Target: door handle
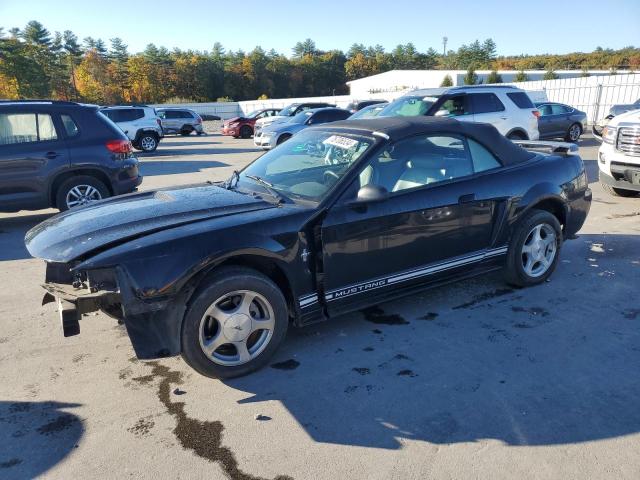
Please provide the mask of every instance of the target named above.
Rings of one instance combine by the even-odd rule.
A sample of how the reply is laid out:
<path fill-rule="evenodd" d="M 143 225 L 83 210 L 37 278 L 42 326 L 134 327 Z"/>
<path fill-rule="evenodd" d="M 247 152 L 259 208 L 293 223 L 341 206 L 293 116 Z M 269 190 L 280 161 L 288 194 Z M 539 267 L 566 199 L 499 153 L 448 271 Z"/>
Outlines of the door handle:
<path fill-rule="evenodd" d="M 504 116 L 503 116 L 499 117 L 503 120 L 507 120 L 509 118 Z"/>
<path fill-rule="evenodd" d="M 470 203 L 476 200 L 476 195 L 474 194 L 466 194 L 459 197 L 458 202 L 459 203 L 461 204 Z"/>
<path fill-rule="evenodd" d="M 52 151 L 45 153 L 45 157 L 48 159 L 54 159 L 60 156 L 60 154 L 56 152 Z"/>

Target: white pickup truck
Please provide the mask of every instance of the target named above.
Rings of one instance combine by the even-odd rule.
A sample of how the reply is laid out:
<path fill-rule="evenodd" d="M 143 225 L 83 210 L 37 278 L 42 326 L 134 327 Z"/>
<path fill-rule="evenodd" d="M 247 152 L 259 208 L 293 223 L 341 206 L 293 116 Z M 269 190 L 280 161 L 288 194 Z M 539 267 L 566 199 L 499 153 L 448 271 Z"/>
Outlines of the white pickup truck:
<path fill-rule="evenodd" d="M 640 192 L 640 110 L 634 110 L 614 117 L 602 131 L 602 138 L 603 142 L 598 152 L 599 177 L 600 183 L 607 192 L 613 195 L 626 197 L 637 196 Z"/>

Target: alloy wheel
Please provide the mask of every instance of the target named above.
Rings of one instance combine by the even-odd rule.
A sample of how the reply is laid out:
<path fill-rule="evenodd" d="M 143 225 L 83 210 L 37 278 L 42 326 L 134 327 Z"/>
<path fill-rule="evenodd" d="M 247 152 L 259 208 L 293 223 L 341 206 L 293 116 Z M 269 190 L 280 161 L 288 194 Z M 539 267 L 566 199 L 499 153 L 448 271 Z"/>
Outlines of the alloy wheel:
<path fill-rule="evenodd" d="M 90 185 L 78 185 L 69 190 L 66 196 L 66 203 L 68 208 L 72 208 L 77 206 L 84 205 L 91 202 L 101 200 L 102 196 L 96 188 Z"/>
<path fill-rule="evenodd" d="M 153 150 L 156 146 L 157 143 L 154 137 L 150 136 L 146 136 L 141 139 L 141 146 L 143 150 L 148 151 Z"/>
<path fill-rule="evenodd" d="M 265 349 L 273 336 L 275 325 L 275 317 L 273 308 L 267 299 L 259 293 L 249 290 L 237 290 L 226 294 L 213 302 L 205 312 L 200 322 L 199 333 L 199 340 L 202 351 L 208 359 L 217 364 L 224 366 L 235 366 L 242 365 L 259 356 Z"/>
<path fill-rule="evenodd" d="M 580 128 L 578 125 L 574 125 L 570 127 L 569 134 L 569 138 L 574 142 L 578 140 L 580 136 L 581 130 L 580 132 Z"/>
<path fill-rule="evenodd" d="M 529 277 L 539 277 L 545 274 L 553 264 L 557 251 L 557 239 L 555 230 L 549 224 L 543 223 L 537 225 L 529 232 L 523 245 L 521 253 L 523 270 Z"/>

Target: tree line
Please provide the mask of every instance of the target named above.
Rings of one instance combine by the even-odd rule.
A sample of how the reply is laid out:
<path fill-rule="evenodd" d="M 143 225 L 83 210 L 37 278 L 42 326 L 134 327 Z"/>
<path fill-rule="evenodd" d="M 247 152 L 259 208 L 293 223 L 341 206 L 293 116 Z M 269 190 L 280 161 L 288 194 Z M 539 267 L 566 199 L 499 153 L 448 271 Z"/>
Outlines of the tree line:
<path fill-rule="evenodd" d="M 346 81 L 397 69 L 468 69 L 466 83 L 477 82 L 476 69 L 510 70 L 547 69 L 547 78 L 553 78 L 555 69 L 640 69 L 640 48 L 631 47 L 615 50 L 599 48 L 592 52 L 561 55 L 544 55 L 498 56 L 496 43 L 491 39 L 476 41 L 441 54 L 432 47 L 421 53 L 413 43 L 399 45 L 389 52 L 379 45 L 373 47 L 355 43 L 346 53 L 339 50 L 323 51 L 310 39 L 295 44 L 289 57 L 275 51 L 257 47 L 249 52 L 227 50 L 218 42 L 208 51 L 169 49 L 150 44 L 140 53 L 131 53 L 122 38 L 111 38 L 108 45 L 103 40 L 90 37 L 81 40 L 70 30 L 51 33 L 39 21 L 31 21 L 23 28 L 0 29 L 0 98 L 50 98 L 104 104 L 133 103 L 160 103 L 170 101 L 222 101 L 331 95 L 347 93 Z M 494 71 L 491 78 L 497 82 L 502 81 Z M 520 81 L 526 80 L 526 75 L 521 71 Z"/>

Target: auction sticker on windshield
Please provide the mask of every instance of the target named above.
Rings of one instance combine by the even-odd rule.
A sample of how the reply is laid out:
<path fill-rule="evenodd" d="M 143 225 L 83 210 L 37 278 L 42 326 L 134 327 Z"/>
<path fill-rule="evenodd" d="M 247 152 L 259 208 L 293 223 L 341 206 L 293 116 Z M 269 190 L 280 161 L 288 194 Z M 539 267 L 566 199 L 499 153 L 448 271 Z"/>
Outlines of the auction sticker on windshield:
<path fill-rule="evenodd" d="M 333 146 L 348 150 L 355 147 L 358 143 L 358 141 L 350 138 L 337 135 L 332 135 L 323 141 L 324 144 Z"/>

